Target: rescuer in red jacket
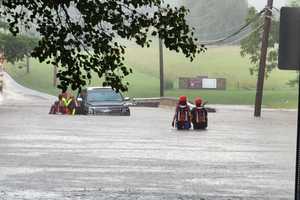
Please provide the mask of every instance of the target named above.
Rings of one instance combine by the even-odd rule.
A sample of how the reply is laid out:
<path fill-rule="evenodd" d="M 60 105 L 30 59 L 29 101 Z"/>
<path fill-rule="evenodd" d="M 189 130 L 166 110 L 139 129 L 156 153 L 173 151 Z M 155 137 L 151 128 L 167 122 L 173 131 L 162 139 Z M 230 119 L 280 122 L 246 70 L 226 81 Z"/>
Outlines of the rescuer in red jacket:
<path fill-rule="evenodd" d="M 204 108 L 202 99 L 199 97 L 198 96 L 195 100 L 195 107 L 191 110 L 191 114 L 192 122 L 194 130 L 202 130 L 206 129 L 208 125 L 207 110 Z"/>
<path fill-rule="evenodd" d="M 187 104 L 187 97 L 185 96 L 180 96 L 179 99 L 178 103 L 176 107 L 175 114 L 172 122 L 172 126 L 175 127 L 179 130 L 189 130 L 191 127 L 190 107 Z"/>

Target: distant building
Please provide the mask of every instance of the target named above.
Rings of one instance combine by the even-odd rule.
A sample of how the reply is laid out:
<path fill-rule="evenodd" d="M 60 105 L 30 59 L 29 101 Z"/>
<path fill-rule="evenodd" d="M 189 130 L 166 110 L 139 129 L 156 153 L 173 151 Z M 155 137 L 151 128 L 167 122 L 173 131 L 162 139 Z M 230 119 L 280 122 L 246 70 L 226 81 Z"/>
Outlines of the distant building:
<path fill-rule="evenodd" d="M 179 89 L 200 89 L 219 90 L 226 90 L 226 79 L 224 78 L 210 78 L 207 76 L 198 76 L 196 77 L 183 77 L 179 78 Z"/>

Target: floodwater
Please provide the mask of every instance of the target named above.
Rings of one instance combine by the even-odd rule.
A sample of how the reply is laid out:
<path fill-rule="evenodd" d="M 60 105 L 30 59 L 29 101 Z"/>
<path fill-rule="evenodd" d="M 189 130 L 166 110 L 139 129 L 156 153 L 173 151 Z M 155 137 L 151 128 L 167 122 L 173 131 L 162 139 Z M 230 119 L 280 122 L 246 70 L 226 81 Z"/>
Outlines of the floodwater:
<path fill-rule="evenodd" d="M 22 88 L 6 75 L 6 87 L 0 109 L 0 200 L 7 200 L 26 199 L 31 200 L 74 199 L 82 200 L 105 199 L 140 199 L 144 200 L 177 199 L 273 199 L 292 199 L 294 190 L 294 175 L 297 113 L 295 111 L 263 110 L 263 119 L 255 119 L 252 115 L 252 109 L 245 107 L 217 106 L 217 113 L 209 114 L 209 130 L 200 132 L 192 131 L 179 132 L 171 128 L 171 121 L 174 110 L 166 108 L 132 108 L 132 116 L 128 117 L 93 116 L 51 116 L 47 114 L 50 108 L 49 103 L 53 101 L 53 97 Z"/>

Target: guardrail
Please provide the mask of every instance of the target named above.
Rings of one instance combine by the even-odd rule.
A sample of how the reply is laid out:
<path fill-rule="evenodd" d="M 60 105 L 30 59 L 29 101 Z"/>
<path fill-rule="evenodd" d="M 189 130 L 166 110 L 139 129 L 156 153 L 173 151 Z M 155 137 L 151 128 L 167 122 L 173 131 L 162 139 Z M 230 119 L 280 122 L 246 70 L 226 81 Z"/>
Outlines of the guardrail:
<path fill-rule="evenodd" d="M 160 106 L 160 102 L 159 98 L 133 98 L 133 105 L 131 106 L 138 107 L 158 107 Z"/>
<path fill-rule="evenodd" d="M 178 99 L 174 97 L 164 97 L 160 98 L 133 98 L 133 106 L 136 107 L 159 107 L 163 106 L 168 107 L 174 107 L 177 105 L 178 101 Z M 205 109 L 206 108 L 208 112 L 216 112 L 216 110 L 215 108 L 207 107 L 206 105 Z M 188 102 L 188 104 L 190 107 L 194 107 L 195 106 L 192 102 Z"/>

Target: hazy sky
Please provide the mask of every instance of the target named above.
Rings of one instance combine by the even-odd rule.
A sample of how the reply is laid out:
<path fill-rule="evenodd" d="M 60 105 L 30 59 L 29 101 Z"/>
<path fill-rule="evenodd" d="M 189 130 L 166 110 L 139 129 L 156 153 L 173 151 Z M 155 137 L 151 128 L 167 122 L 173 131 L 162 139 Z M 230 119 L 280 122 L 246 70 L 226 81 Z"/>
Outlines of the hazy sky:
<path fill-rule="evenodd" d="M 265 7 L 267 3 L 267 0 L 248 0 L 249 4 L 254 6 L 260 10 L 261 9 Z M 285 5 L 287 1 L 288 0 L 274 0 L 274 7 L 275 7 L 279 8 Z"/>

